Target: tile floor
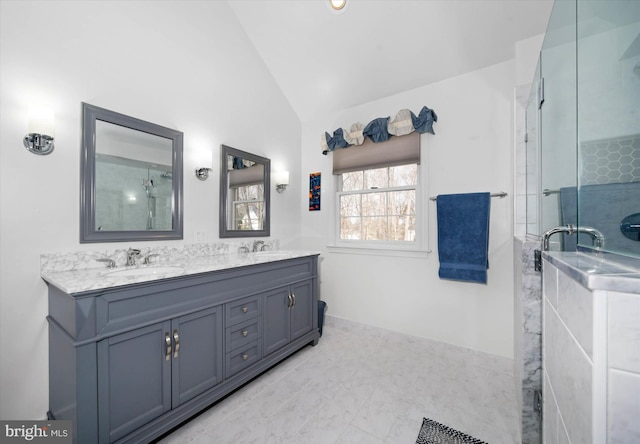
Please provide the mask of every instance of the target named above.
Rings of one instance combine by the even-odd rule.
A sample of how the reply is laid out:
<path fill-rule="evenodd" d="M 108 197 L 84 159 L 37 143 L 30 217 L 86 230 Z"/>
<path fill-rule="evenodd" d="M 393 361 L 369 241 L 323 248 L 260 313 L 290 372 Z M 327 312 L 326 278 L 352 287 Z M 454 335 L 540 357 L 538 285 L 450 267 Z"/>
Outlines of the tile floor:
<path fill-rule="evenodd" d="M 191 443 L 196 444 L 269 444 L 273 443 L 310 444 L 414 444 L 424 417 L 428 417 L 492 444 L 513 444 L 518 442 L 518 419 L 512 370 L 512 360 L 445 344 L 327 317 L 320 342 L 316 347 L 308 346 L 248 384 L 161 440 L 159 444 Z"/>

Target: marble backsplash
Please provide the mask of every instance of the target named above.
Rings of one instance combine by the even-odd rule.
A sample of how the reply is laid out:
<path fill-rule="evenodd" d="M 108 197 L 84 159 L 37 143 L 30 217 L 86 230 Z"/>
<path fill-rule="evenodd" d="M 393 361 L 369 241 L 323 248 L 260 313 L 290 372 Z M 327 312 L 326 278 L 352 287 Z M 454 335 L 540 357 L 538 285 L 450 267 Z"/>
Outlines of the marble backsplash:
<path fill-rule="evenodd" d="M 200 257 L 229 254 L 238 252 L 240 248 L 246 247 L 250 252 L 256 240 L 251 238 L 246 240 L 230 241 L 210 243 L 202 243 L 174 246 L 135 247 L 140 249 L 142 258 L 154 255 L 152 260 L 153 264 L 167 264 L 185 261 Z M 127 252 L 128 248 L 91 251 L 81 251 L 60 253 L 42 254 L 40 258 L 41 273 L 68 271 L 98 268 L 105 268 L 107 264 L 100 259 L 110 259 L 115 261 L 116 266 L 120 267 L 126 264 Z M 263 240 L 264 250 L 279 250 L 279 240 L 278 239 Z"/>

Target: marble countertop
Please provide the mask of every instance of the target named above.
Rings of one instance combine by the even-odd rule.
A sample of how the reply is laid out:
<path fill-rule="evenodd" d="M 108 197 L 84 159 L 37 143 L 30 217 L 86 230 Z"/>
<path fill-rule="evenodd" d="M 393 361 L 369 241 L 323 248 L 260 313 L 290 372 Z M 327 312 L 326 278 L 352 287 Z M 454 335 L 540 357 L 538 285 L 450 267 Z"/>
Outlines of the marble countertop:
<path fill-rule="evenodd" d="M 640 260 L 638 259 L 607 255 L 600 256 L 581 252 L 564 252 L 553 251 L 542 253 L 544 258 L 587 288 L 595 290 L 615 291 L 640 294 Z"/>
<path fill-rule="evenodd" d="M 107 268 L 104 264 L 99 268 L 88 268 L 65 270 L 59 270 L 43 268 L 40 274 L 43 280 L 69 294 L 78 294 L 94 290 L 104 289 L 177 277 L 222 270 L 296 258 L 319 255 L 321 253 L 314 251 L 290 250 L 276 250 L 253 253 L 239 253 L 217 254 L 173 261 L 160 261 L 149 264 L 126 267 Z"/>

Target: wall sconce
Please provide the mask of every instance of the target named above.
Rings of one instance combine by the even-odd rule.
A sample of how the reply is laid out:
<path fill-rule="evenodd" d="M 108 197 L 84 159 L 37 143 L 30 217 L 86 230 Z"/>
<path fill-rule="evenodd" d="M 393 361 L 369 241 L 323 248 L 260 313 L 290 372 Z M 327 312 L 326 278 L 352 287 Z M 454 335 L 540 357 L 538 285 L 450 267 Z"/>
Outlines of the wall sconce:
<path fill-rule="evenodd" d="M 209 176 L 209 172 L 213 170 L 212 168 L 204 167 L 200 167 L 202 168 L 197 168 L 195 171 L 195 175 L 199 180 L 203 181 L 207 180 Z"/>
<path fill-rule="evenodd" d="M 29 116 L 28 134 L 24 137 L 23 142 L 26 149 L 34 154 L 43 155 L 48 155 L 54 150 L 54 120 L 53 111 L 46 109 L 30 109 Z"/>
<path fill-rule="evenodd" d="M 274 181 L 276 185 L 276 190 L 279 194 L 280 193 L 284 192 L 289 183 L 289 172 L 287 171 L 280 171 L 274 173 Z"/>

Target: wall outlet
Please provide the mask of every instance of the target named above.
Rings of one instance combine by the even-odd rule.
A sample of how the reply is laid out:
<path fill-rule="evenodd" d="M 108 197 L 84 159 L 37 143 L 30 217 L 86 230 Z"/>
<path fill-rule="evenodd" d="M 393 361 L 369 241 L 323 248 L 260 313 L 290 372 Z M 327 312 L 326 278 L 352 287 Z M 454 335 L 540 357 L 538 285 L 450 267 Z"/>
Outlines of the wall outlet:
<path fill-rule="evenodd" d="M 197 243 L 202 243 L 206 242 L 206 236 L 205 232 L 200 231 L 196 231 L 194 234 L 194 242 Z"/>

